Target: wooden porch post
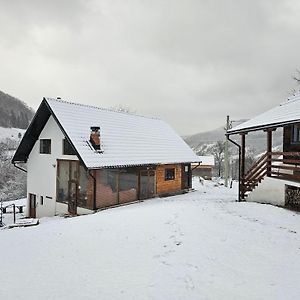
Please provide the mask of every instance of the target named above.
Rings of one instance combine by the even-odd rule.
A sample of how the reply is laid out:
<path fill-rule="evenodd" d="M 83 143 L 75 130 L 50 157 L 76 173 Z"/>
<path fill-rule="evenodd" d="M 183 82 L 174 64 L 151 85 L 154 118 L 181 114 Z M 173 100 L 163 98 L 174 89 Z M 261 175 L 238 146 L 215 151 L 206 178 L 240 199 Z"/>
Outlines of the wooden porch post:
<path fill-rule="evenodd" d="M 244 183 L 245 167 L 245 134 L 241 134 L 241 157 L 240 174 L 240 180 L 241 188 L 240 192 L 241 194 L 241 200 L 244 200 L 245 196 L 245 187 Z"/>
<path fill-rule="evenodd" d="M 273 130 L 272 129 L 268 129 L 270 130 L 267 130 L 267 153 L 268 151 L 267 159 L 268 157 L 267 166 L 267 176 L 270 177 L 271 177 L 271 161 L 272 155 L 271 157 L 272 147 L 272 134 Z"/>

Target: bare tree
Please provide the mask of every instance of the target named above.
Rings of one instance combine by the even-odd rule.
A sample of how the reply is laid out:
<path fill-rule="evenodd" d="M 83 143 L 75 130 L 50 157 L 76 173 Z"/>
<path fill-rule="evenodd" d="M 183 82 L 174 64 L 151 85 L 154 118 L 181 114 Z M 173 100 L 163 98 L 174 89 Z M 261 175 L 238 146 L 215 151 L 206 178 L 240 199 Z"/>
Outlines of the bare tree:
<path fill-rule="evenodd" d="M 136 110 L 134 110 L 128 106 L 126 105 L 125 105 L 120 104 L 116 105 L 110 108 L 112 110 L 118 112 L 122 112 L 132 114 L 136 114 Z"/>
<path fill-rule="evenodd" d="M 12 154 L 12 150 L 11 143 L 5 143 L 1 142 L 0 145 L 0 192 L 3 196 L 3 200 L 15 199 L 26 196 L 26 174 L 19 170 L 14 167 L 11 162 Z"/>
<path fill-rule="evenodd" d="M 223 168 L 224 157 L 225 147 L 225 142 L 223 141 L 217 141 L 214 146 L 213 146 L 211 150 L 213 155 L 214 155 L 215 161 L 218 177 L 221 177 L 221 173 Z"/>

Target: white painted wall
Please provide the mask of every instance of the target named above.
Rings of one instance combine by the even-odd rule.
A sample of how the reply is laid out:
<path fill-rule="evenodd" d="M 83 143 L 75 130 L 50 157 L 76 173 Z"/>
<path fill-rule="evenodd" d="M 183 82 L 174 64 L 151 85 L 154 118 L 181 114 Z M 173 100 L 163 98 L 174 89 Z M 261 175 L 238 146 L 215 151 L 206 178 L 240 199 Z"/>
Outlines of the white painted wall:
<path fill-rule="evenodd" d="M 63 211 L 60 206 L 57 208 L 56 197 L 56 185 L 57 163 L 57 159 L 63 159 L 78 160 L 77 156 L 73 155 L 63 155 L 63 143 L 64 135 L 51 115 L 39 137 L 39 139 L 51 139 L 51 154 L 40 154 L 39 152 L 40 142 L 37 140 L 29 156 L 27 164 L 27 197 L 29 193 L 37 194 L 37 206 L 36 210 L 38 219 L 45 216 L 52 216 Z M 29 203 L 27 203 L 27 210 L 26 215 L 29 216 Z M 40 196 L 44 196 L 44 203 L 42 206 Z M 46 196 L 51 197 L 51 199 L 46 198 Z M 29 202 L 29 196 L 27 201 Z"/>
<path fill-rule="evenodd" d="M 263 181 L 252 191 L 246 199 L 247 201 L 271 204 L 280 206 L 284 206 L 285 204 L 285 185 L 290 185 L 298 187 L 300 187 L 300 183 L 293 182 L 291 181 L 278 179 L 269 177 L 265 177 Z"/>

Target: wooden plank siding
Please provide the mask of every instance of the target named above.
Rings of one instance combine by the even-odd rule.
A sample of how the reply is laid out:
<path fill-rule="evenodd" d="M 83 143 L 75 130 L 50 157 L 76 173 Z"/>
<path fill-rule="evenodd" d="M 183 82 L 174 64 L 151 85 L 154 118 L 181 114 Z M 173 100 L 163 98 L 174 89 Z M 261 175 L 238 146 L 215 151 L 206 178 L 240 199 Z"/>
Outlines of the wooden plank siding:
<path fill-rule="evenodd" d="M 180 191 L 181 189 L 182 180 L 181 175 L 181 165 L 179 164 L 172 164 L 168 165 L 163 165 L 157 166 L 156 171 L 156 190 L 157 194 L 161 194 L 169 192 Z M 175 179 L 173 180 L 165 180 L 165 170 L 167 169 L 171 169 L 174 168 L 175 170 Z"/>

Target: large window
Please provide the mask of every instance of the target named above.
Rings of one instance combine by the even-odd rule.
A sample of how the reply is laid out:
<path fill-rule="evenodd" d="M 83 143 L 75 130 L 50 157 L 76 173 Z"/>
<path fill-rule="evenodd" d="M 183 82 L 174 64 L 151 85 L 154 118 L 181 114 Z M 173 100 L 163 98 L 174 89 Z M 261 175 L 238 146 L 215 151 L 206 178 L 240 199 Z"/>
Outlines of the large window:
<path fill-rule="evenodd" d="M 57 202 L 68 203 L 72 193 L 72 182 L 76 187 L 76 194 L 77 206 L 82 207 L 87 207 L 88 203 L 87 202 L 87 196 L 88 176 L 89 176 L 87 172 L 81 164 L 80 166 L 78 161 L 59 160 L 58 165 L 58 177 Z"/>
<path fill-rule="evenodd" d="M 165 181 L 174 180 L 175 178 L 175 168 L 167 168 L 169 169 L 165 169 Z"/>
<path fill-rule="evenodd" d="M 51 152 L 51 139 L 40 139 L 40 153 L 45 154 L 50 154 Z"/>
<path fill-rule="evenodd" d="M 67 139 L 63 139 L 63 154 L 66 155 L 74 155 L 76 154 L 73 148 Z"/>

